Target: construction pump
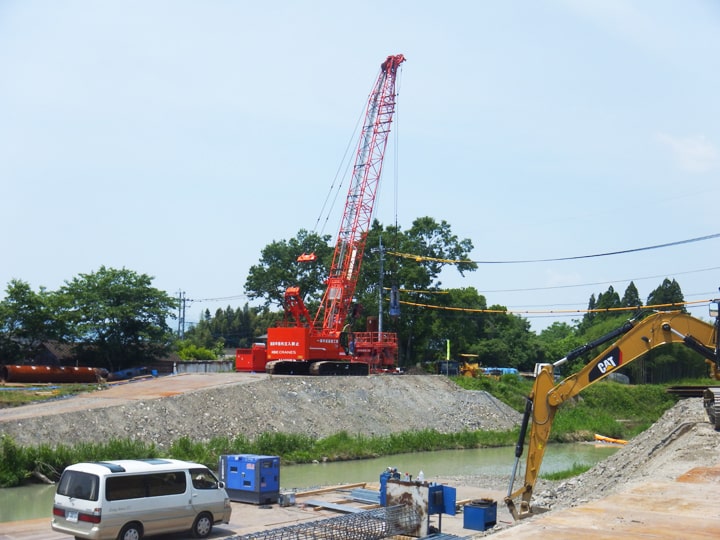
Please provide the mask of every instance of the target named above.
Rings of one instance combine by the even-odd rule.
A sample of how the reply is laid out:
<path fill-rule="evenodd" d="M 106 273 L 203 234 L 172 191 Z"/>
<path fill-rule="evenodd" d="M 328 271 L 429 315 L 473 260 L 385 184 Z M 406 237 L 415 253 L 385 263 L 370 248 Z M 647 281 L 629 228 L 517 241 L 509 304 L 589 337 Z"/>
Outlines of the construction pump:
<path fill-rule="evenodd" d="M 313 318 L 303 302 L 302 291 L 297 287 L 289 287 L 284 294 L 285 318 L 281 326 L 268 328 L 266 372 L 273 374 L 363 375 L 393 368 L 397 362 L 397 334 L 382 331 L 379 324 L 369 324 L 365 331 L 354 331 L 353 321 L 359 310 L 353 300 L 372 217 L 375 198 L 381 175 L 384 154 L 395 109 L 397 71 L 406 58 L 402 54 L 387 57 L 380 67 L 380 73 L 369 97 L 344 211 L 324 294 L 318 310 Z M 313 255 L 301 254 L 298 261 L 313 261 Z"/>
<path fill-rule="evenodd" d="M 527 398 L 518 441 L 515 448 L 515 460 L 505 502 L 515 520 L 532 515 L 531 500 L 549 438 L 556 411 L 561 404 L 574 397 L 590 385 L 603 379 L 657 347 L 672 343 L 681 343 L 703 356 L 710 369 L 710 377 L 720 381 L 720 319 L 717 308 L 719 300 L 714 300 L 711 306 L 711 313 L 715 315 L 715 323 L 711 324 L 679 311 L 665 311 L 655 312 L 640 320 L 630 320 L 619 328 L 570 352 L 567 356 L 552 364 L 545 364 L 538 371 L 531 394 Z M 615 341 L 589 362 L 578 372 L 557 383 L 554 377 L 555 368 L 615 339 Z M 706 387 L 703 392 L 704 407 L 712 424 L 720 431 L 720 387 Z M 513 491 L 518 465 L 523 452 L 528 425 L 530 431 L 523 487 Z M 515 501 L 519 496 L 520 504 L 518 509 Z"/>

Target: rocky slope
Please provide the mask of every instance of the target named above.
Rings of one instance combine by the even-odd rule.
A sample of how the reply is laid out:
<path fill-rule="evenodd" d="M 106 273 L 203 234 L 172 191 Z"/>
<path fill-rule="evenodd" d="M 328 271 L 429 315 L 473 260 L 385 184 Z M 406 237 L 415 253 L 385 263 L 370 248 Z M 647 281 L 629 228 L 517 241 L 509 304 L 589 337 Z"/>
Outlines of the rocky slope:
<path fill-rule="evenodd" d="M 700 398 L 684 399 L 665 413 L 658 422 L 632 440 L 612 456 L 604 460 L 585 473 L 573 479 L 553 484 L 541 484 L 535 500 L 536 505 L 552 508 L 572 507 L 626 489 L 629 485 L 645 481 L 672 481 L 695 467 L 712 467 L 720 464 L 720 434 L 708 421 Z"/>
<path fill-rule="evenodd" d="M 321 437 L 344 431 L 353 434 L 379 435 L 427 428 L 448 434 L 468 430 L 507 430 L 519 423 L 520 414 L 487 393 L 463 390 L 443 376 L 404 375 L 368 377 L 269 377 L 253 382 L 207 389 L 138 402 L 131 402 L 113 407 L 79 410 L 60 415 L 40 415 L 20 420 L 0 422 L 0 433 L 7 433 L 22 445 L 28 445 L 102 441 L 114 437 L 131 438 L 151 442 L 163 448 L 183 435 L 202 442 L 216 436 L 234 437 L 240 434 L 251 439 L 264 432 L 281 432 Z M 54 403 L 47 402 L 49 412 Z"/>

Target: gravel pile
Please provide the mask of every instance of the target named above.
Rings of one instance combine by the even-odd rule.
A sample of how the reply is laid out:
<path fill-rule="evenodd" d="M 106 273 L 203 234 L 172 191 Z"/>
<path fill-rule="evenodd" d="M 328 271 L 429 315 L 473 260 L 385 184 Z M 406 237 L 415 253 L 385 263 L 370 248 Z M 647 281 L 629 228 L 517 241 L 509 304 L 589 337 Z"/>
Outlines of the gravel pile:
<path fill-rule="evenodd" d="M 684 399 L 665 413 L 658 422 L 636 437 L 614 454 L 601 462 L 585 473 L 570 480 L 554 483 L 541 481 L 534 500 L 536 505 L 552 509 L 572 507 L 627 489 L 632 484 L 650 481 L 673 481 L 694 467 L 712 467 L 720 464 L 720 433 L 709 423 L 700 398 Z"/>
<path fill-rule="evenodd" d="M 540 513 L 574 507 L 629 489 L 636 483 L 673 481 L 695 467 L 714 467 L 720 465 L 720 432 L 716 431 L 708 421 L 700 397 L 682 400 L 664 414 L 658 422 L 620 448 L 616 453 L 600 462 L 584 474 L 565 481 L 550 481 L 538 479 L 532 501 L 533 508 Z M 518 524 L 511 519 L 502 500 L 508 489 L 508 473 L 499 475 L 455 476 L 439 477 L 438 481 L 457 486 L 478 486 L 504 494 L 498 498 L 498 516 L 504 515 L 497 526 L 473 537 L 485 537 Z M 520 487 L 524 472 L 523 468 L 516 481 L 515 488 Z"/>
<path fill-rule="evenodd" d="M 382 435 L 410 430 L 433 429 L 443 433 L 453 433 L 465 430 L 504 430 L 513 428 L 520 421 L 520 414 L 485 392 L 463 390 L 444 376 L 404 375 L 365 377 L 272 377 L 250 383 L 231 385 L 107 408 L 78 411 L 63 415 L 41 416 L 0 424 L 0 431 L 11 435 L 19 444 L 29 445 L 104 441 L 112 437 L 137 439 L 165 447 L 184 435 L 201 442 L 219 436 L 232 438 L 240 434 L 252 439 L 265 432 L 279 432 L 321 437 L 344 431 L 351 434 Z"/>

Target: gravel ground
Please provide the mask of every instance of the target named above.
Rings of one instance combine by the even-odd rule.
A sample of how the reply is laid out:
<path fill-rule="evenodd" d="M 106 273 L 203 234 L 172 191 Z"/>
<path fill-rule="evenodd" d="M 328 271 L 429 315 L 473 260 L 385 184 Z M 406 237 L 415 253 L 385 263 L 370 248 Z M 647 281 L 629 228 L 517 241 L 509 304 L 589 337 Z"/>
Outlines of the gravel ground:
<path fill-rule="evenodd" d="M 535 504 L 553 509 L 571 507 L 609 495 L 625 489 L 633 484 L 649 481 L 671 481 L 695 467 L 712 467 L 720 464 L 720 432 L 716 431 L 708 421 L 702 403 L 702 398 L 684 399 L 665 413 L 658 422 L 632 440 L 612 456 L 599 463 L 587 472 L 573 479 L 555 483 L 541 483 L 539 491 L 536 491 Z"/>
<path fill-rule="evenodd" d="M 241 433 L 251 439 L 264 432 L 297 433 L 320 437 L 343 431 L 350 433 L 381 434 L 429 428 L 448 433 L 469 429 L 502 430 L 511 428 L 519 423 L 521 415 L 485 392 L 463 390 L 443 376 L 404 375 L 369 377 L 270 377 L 249 383 L 237 384 L 104 408 L 0 422 L 0 433 L 10 434 L 21 445 L 93 442 L 114 437 L 128 437 L 152 442 L 163 448 L 184 434 L 195 440 L 206 440 L 215 436 L 233 437 Z M 572 507 L 616 492 L 635 482 L 671 480 L 693 468 L 719 465 L 720 434 L 708 423 L 700 397 L 681 401 L 650 428 L 587 472 L 571 480 L 556 482 L 538 480 L 533 504 L 551 509 Z M 438 480 L 458 485 L 483 486 L 489 489 L 507 490 L 508 476 L 469 477 L 443 477 Z M 50 411 L 54 402 L 47 402 Z"/>

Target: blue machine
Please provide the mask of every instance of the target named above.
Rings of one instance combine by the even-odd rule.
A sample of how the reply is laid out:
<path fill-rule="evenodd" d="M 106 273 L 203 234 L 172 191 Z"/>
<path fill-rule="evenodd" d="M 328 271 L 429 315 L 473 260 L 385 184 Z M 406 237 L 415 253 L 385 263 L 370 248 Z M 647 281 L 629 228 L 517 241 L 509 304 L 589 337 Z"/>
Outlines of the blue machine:
<path fill-rule="evenodd" d="M 236 455 L 221 455 L 219 461 L 219 470 L 220 478 L 225 484 L 227 493 L 232 501 L 259 504 L 270 504 L 275 503 L 279 500 L 280 477 L 280 458 L 276 456 L 267 456 L 248 454 L 238 454 Z"/>
<path fill-rule="evenodd" d="M 481 499 L 472 501 L 463 507 L 463 528 L 484 531 L 496 525 L 497 519 L 497 502 L 489 499 Z"/>

